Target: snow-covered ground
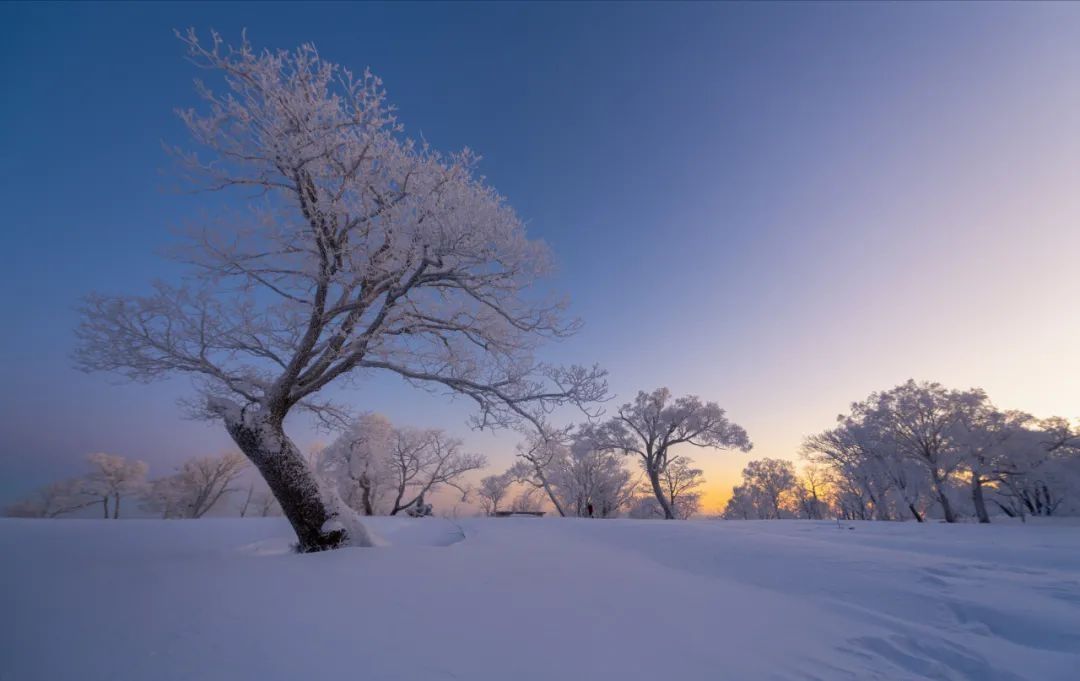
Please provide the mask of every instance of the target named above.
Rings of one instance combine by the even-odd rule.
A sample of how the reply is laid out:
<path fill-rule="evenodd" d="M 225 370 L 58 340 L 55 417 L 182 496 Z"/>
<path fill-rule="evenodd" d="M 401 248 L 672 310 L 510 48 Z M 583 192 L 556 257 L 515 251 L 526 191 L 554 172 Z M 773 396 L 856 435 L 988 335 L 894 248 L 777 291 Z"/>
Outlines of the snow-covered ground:
<path fill-rule="evenodd" d="M 1080 678 L 1080 526 L 1071 525 L 1006 526 L 819 522 L 617 521 L 545 519 L 382 519 L 373 524 L 392 545 L 303 556 L 287 554 L 288 528 L 282 519 L 170 521 L 0 520 L 0 680 L 9 681 L 224 679 L 466 679 L 471 681 L 620 679 L 897 679 L 1060 680 Z"/>

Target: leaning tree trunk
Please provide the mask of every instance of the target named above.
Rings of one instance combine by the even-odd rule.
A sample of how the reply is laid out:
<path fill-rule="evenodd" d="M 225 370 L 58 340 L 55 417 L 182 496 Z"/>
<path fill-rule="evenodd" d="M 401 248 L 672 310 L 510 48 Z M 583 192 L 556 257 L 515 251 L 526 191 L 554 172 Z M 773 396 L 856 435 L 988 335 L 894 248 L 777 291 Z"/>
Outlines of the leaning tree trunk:
<path fill-rule="evenodd" d="M 317 481 L 304 456 L 285 434 L 280 420 L 258 418 L 249 420 L 226 419 L 226 427 L 234 442 L 256 467 L 270 488 L 296 533 L 299 552 L 312 552 L 338 548 L 349 540 L 347 531 L 341 528 L 323 529 L 334 516 L 326 504 Z"/>
<path fill-rule="evenodd" d="M 560 517 L 566 517 L 566 513 L 546 477 L 541 478 L 543 488 L 554 506 Z"/>
<path fill-rule="evenodd" d="M 659 472 L 651 467 L 648 473 L 649 479 L 656 497 L 663 510 L 665 519 L 676 519 L 670 504 L 664 494 L 659 478 Z"/>
<path fill-rule="evenodd" d="M 974 506 L 979 522 L 986 524 L 991 523 L 988 513 L 985 501 L 982 480 L 978 474 L 972 474 L 972 497 Z"/>
<path fill-rule="evenodd" d="M 917 509 L 914 503 L 910 502 L 908 504 L 909 509 L 913 515 L 917 522 L 922 523 L 924 519 Z"/>
<path fill-rule="evenodd" d="M 944 478 L 935 473 L 932 477 L 939 502 L 942 507 L 944 518 L 947 523 L 956 523 L 956 518 L 949 500 L 947 494 L 944 482 Z"/>

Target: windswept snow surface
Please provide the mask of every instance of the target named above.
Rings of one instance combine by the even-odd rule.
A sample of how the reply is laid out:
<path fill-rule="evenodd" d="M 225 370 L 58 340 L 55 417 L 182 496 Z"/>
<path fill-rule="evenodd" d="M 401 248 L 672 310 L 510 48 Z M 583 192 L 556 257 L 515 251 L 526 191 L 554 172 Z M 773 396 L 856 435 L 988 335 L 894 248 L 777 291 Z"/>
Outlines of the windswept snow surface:
<path fill-rule="evenodd" d="M 619 679 L 894 679 L 1063 680 L 1080 678 L 1080 527 L 1073 525 L 966 525 L 814 522 L 650 521 L 521 518 L 461 520 L 383 518 L 372 524 L 392 545 L 301 556 L 288 553 L 289 530 L 282 519 L 170 521 L 0 520 L 0 678 L 4 681 L 188 680 L 461 679 L 473 681 Z"/>

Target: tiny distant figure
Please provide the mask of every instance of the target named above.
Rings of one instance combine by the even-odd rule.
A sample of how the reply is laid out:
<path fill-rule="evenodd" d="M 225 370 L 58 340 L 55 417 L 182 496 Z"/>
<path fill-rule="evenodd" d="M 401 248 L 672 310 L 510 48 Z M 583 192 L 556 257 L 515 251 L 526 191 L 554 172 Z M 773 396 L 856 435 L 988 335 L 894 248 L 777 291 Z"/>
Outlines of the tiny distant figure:
<path fill-rule="evenodd" d="M 591 502 L 587 504 L 587 512 L 589 518 L 593 517 L 594 509 L 593 505 Z"/>

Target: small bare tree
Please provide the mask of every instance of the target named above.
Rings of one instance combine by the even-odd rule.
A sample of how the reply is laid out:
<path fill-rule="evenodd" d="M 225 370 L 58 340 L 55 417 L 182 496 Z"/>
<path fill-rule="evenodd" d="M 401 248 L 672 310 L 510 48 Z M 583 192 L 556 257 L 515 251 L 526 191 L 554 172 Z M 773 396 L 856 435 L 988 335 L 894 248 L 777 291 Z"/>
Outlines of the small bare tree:
<path fill-rule="evenodd" d="M 476 492 L 483 511 L 486 515 L 493 515 L 499 510 L 498 505 L 506 496 L 513 479 L 510 475 L 505 474 L 488 476 L 480 480 L 480 485 Z"/>
<path fill-rule="evenodd" d="M 394 515 L 412 506 L 427 495 L 443 486 L 449 486 L 459 491 L 463 496 L 467 494 L 462 478 L 466 473 L 483 468 L 486 464 L 486 458 L 478 454 L 469 454 L 461 451 L 462 443 L 459 439 L 447 437 L 442 431 L 434 429 L 424 430 L 401 428 L 396 430 L 389 466 L 394 483 L 394 498 L 389 514 Z"/>
<path fill-rule="evenodd" d="M 245 39 L 237 48 L 225 47 L 216 33 L 207 46 L 191 30 L 180 36 L 192 61 L 220 83 L 196 86 L 205 108 L 179 112 L 202 154 L 176 152 L 194 180 L 206 189 L 240 191 L 247 210 L 194 233 L 191 246 L 179 254 L 194 270 L 182 287 L 159 284 L 152 294 L 140 297 L 89 296 L 84 305 L 76 359 L 82 369 L 115 371 L 140 381 L 181 373 L 195 377 L 200 397 L 192 404 L 197 414 L 221 420 L 236 444 L 261 472 L 295 530 L 302 552 L 372 543 L 364 527 L 331 490 L 323 489 L 304 456 L 284 432 L 285 417 L 303 409 L 328 422 L 340 422 L 343 411 L 323 396 L 325 387 L 364 371 L 388 371 L 410 382 L 467 396 L 477 405 L 476 427 L 505 426 L 525 422 L 543 430 L 546 415 L 561 404 L 584 406 L 605 395 L 604 373 L 597 368 L 552 368 L 533 359 L 537 340 L 571 334 L 579 324 L 563 320 L 563 305 L 526 295 L 533 282 L 548 270 L 550 258 L 543 244 L 528 240 L 522 222 L 499 194 L 474 172 L 476 157 L 468 151 L 446 156 L 404 138 L 378 79 L 368 73 L 358 76 L 322 58 L 311 44 L 292 51 L 256 51 Z"/>
<path fill-rule="evenodd" d="M 517 445 L 517 454 L 518 460 L 507 472 L 515 482 L 532 486 L 543 491 L 554 507 L 559 515 L 565 517 L 567 512 L 557 494 L 551 477 L 553 472 L 561 468 L 569 452 L 561 434 L 552 435 L 541 432 L 530 434 L 526 441 Z"/>
<path fill-rule="evenodd" d="M 86 480 L 79 478 L 74 478 L 55 482 L 45 486 L 39 490 L 31 497 L 16 502 L 5 509 L 5 515 L 10 517 L 53 518 L 79 510 L 102 502 L 95 492 L 88 491 Z"/>
<path fill-rule="evenodd" d="M 220 456 L 196 457 L 185 462 L 177 473 L 151 482 L 144 498 L 144 508 L 161 512 L 163 517 L 201 518 L 209 511 L 226 495 L 237 490 L 233 485 L 248 465 L 246 458 L 238 453 L 227 453 Z"/>
<path fill-rule="evenodd" d="M 660 388 L 651 393 L 639 392 L 635 400 L 620 407 L 616 416 L 600 426 L 592 427 L 588 435 L 598 449 L 615 451 L 638 456 L 666 519 L 672 519 L 676 517 L 669 498 L 665 492 L 662 478 L 672 460 L 671 448 L 682 444 L 703 447 L 749 451 L 752 446 L 744 429 L 728 420 L 724 411 L 714 402 L 703 403 L 697 396 L 687 396 L 672 400 L 668 388 Z"/>
<path fill-rule="evenodd" d="M 119 456 L 102 453 L 95 453 L 86 457 L 92 469 L 90 474 L 85 478 L 84 485 L 86 493 L 100 498 L 103 508 L 104 518 L 108 518 L 110 499 L 112 503 L 112 519 L 118 519 L 120 514 L 120 501 L 123 496 L 141 493 L 145 489 L 148 466 L 144 461 L 132 460 Z"/>
<path fill-rule="evenodd" d="M 536 512 L 542 510 L 544 500 L 544 496 L 540 488 L 532 487 L 526 487 L 511 502 L 511 511 L 517 513 L 527 513 Z"/>

